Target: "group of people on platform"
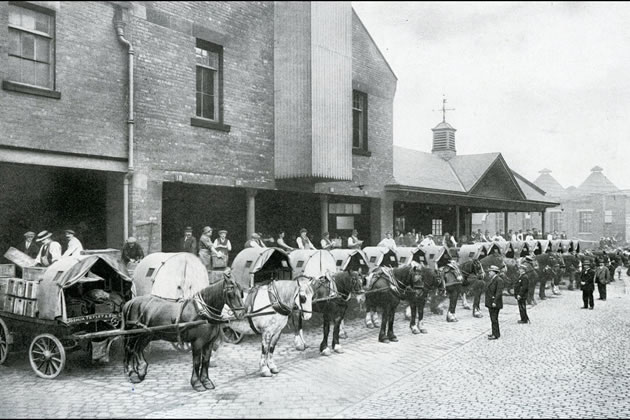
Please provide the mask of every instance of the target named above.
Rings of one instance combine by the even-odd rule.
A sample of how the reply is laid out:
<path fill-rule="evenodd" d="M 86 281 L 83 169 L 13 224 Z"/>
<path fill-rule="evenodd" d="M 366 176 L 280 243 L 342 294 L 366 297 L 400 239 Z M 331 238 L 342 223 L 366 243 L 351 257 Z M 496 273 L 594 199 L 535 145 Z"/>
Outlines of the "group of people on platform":
<path fill-rule="evenodd" d="M 213 229 L 209 226 L 204 227 L 198 241 L 192 234 L 192 227 L 188 226 L 185 229 L 183 238 L 180 243 L 180 251 L 192 253 L 198 256 L 207 269 L 227 267 L 229 262 L 229 254 L 232 249 L 231 243 L 227 236 L 228 231 L 223 229 L 218 232 L 219 236 L 212 241 L 212 235 Z"/>
<path fill-rule="evenodd" d="M 35 260 L 38 266 L 42 266 L 46 267 L 51 265 L 62 257 L 80 255 L 83 250 L 83 246 L 73 230 L 68 229 L 64 231 L 66 241 L 63 245 L 53 238 L 53 234 L 45 229 L 37 234 L 37 237 L 33 231 L 27 231 L 24 235 L 24 240 L 19 243 L 16 247 L 17 249 Z"/>

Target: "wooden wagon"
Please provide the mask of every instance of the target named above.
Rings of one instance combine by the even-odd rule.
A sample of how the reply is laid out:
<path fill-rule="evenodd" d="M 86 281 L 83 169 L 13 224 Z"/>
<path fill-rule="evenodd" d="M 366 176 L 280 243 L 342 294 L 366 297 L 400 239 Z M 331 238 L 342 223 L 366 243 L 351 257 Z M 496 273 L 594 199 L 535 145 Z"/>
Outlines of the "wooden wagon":
<path fill-rule="evenodd" d="M 337 271 L 360 271 L 364 274 L 367 274 L 369 270 L 368 258 L 362 250 L 354 249 L 343 249 L 335 248 L 330 251 L 334 258 Z"/>
<path fill-rule="evenodd" d="M 383 247 L 366 247 L 362 250 L 368 258 L 368 264 L 371 269 L 382 266 L 393 267 L 398 267 L 399 264 L 398 259 L 396 252 L 389 248 Z"/>

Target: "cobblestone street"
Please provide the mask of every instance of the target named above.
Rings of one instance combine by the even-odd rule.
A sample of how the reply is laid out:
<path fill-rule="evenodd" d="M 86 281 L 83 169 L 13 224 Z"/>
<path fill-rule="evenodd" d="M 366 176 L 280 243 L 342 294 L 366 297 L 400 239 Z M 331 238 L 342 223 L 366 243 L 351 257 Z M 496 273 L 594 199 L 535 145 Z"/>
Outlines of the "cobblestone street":
<path fill-rule="evenodd" d="M 581 292 L 565 290 L 529 309 L 532 325 L 517 325 L 518 312 L 515 300 L 507 296 L 500 317 L 502 339 L 490 342 L 485 338 L 491 325 L 486 309 L 482 319 L 476 319 L 459 305 L 457 311 L 460 323 L 447 323 L 444 316 L 425 314 L 428 335 L 412 335 L 403 317 L 402 304 L 394 325 L 399 343 L 382 344 L 377 342 L 377 331 L 366 329 L 360 318 L 347 322 L 348 339 L 341 341 L 346 353 L 324 357 L 319 355 L 320 328 L 312 328 L 305 333 L 309 347 L 305 352 L 294 351 L 292 334 L 284 333 L 274 355 L 281 372 L 270 379 L 258 377 L 259 337 L 247 335 L 239 345 L 223 344 L 218 355 L 219 366 L 209 371 L 217 389 L 203 393 L 195 393 L 188 383 L 192 367 L 190 354 L 177 352 L 168 343 L 154 342 L 147 357 L 150 364 L 146 381 L 134 386 L 123 375 L 121 347 L 115 344 L 110 364 L 91 365 L 81 352 L 71 354 L 64 372 L 54 380 L 40 379 L 30 370 L 27 353 L 11 353 L 6 363 L 0 367 L 0 417 L 126 417 L 130 418 L 175 417 L 180 418 L 235 417 L 416 417 L 469 417 L 622 418 L 630 416 L 630 365 L 628 358 L 630 347 L 628 312 L 630 297 L 626 292 L 629 279 L 611 283 L 607 302 L 595 300 L 595 311 L 581 310 Z"/>

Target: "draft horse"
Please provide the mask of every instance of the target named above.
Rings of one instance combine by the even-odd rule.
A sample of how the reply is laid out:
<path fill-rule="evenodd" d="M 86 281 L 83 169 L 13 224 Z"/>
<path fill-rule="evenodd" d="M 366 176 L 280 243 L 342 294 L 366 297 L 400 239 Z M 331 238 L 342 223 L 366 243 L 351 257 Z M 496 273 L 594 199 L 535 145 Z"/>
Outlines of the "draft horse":
<path fill-rule="evenodd" d="M 280 371 L 274 361 L 273 355 L 283 329 L 287 324 L 289 316 L 295 311 L 299 311 L 300 319 L 309 320 L 312 315 L 313 290 L 308 281 L 298 278 L 294 280 L 275 280 L 266 285 L 257 285 L 250 290 L 245 301 L 246 315 L 247 321 L 243 320 L 230 321 L 229 327 L 240 333 L 246 333 L 250 331 L 260 335 L 262 339 L 261 354 L 259 365 L 261 377 L 270 377 Z"/>
<path fill-rule="evenodd" d="M 220 323 L 224 322 L 221 314 L 226 303 L 238 318 L 244 316 L 243 292 L 228 274 L 223 279 L 201 290 L 191 298 L 181 301 L 175 301 L 149 295 L 136 297 L 123 305 L 123 330 L 146 329 L 146 333 L 126 335 L 124 341 L 125 354 L 124 359 L 124 371 L 132 383 L 142 382 L 147 375 L 148 363 L 144 356 L 144 350 L 151 341 L 164 340 L 173 343 L 190 343 L 192 349 L 193 365 L 191 384 L 196 391 L 203 391 L 216 388 L 208 374 L 208 369 L 213 347 L 220 334 Z M 175 328 L 155 330 L 151 328 L 171 325 Z M 194 322 L 201 321 L 189 326 L 179 327 L 180 324 Z"/>
<path fill-rule="evenodd" d="M 411 264 L 396 268 L 378 267 L 371 273 L 371 279 L 365 293 L 366 297 L 366 306 L 380 308 L 382 312 L 381 319 L 381 325 L 378 340 L 385 343 L 398 341 L 394 333 L 393 326 L 396 308 L 402 299 L 407 300 L 411 308 L 411 316 L 410 327 L 413 333 L 417 334 L 421 332 L 416 323 L 416 312 L 418 316 L 418 324 L 422 323 L 424 305 L 426 301 L 427 292 L 437 287 L 439 282 L 438 277 L 431 274 L 434 271 L 413 262 Z"/>
<path fill-rule="evenodd" d="M 447 322 L 459 322 L 455 314 L 458 299 L 461 294 L 465 303 L 465 294 L 462 293 L 469 287 L 474 289 L 483 291 L 483 279 L 485 275 L 484 268 L 478 259 L 474 259 L 465 262 L 460 266 L 453 260 L 439 270 L 442 277 L 449 300 L 449 305 L 446 318 Z"/>
<path fill-rule="evenodd" d="M 320 313 L 323 315 L 323 338 L 320 344 L 320 355 L 329 356 L 333 353 L 344 353 L 344 351 L 339 343 L 341 327 L 344 317 L 348 307 L 348 303 L 353 294 L 359 300 L 363 294 L 363 279 L 359 271 L 343 271 L 332 274 L 327 274 L 318 278 L 314 278 L 310 280 L 310 284 L 313 291 L 313 312 Z M 301 316 L 297 326 L 295 341 L 297 347 L 303 349 L 304 347 L 297 344 L 304 343 Z M 328 344 L 331 322 L 333 326 L 332 351 Z"/>

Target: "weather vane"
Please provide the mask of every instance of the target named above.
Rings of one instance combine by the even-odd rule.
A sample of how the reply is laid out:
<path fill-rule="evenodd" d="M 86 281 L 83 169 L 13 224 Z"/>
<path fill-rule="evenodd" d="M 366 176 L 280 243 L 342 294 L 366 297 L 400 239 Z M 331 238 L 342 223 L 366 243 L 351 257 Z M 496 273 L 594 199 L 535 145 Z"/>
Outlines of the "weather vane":
<path fill-rule="evenodd" d="M 446 108 L 446 104 L 447 100 L 445 97 L 445 95 L 443 95 L 443 102 L 442 109 L 435 110 L 435 109 L 432 111 L 442 111 L 443 115 L 443 122 L 447 122 L 445 121 L 445 117 L 446 111 L 452 111 L 456 110 L 454 108 L 450 109 Z"/>

